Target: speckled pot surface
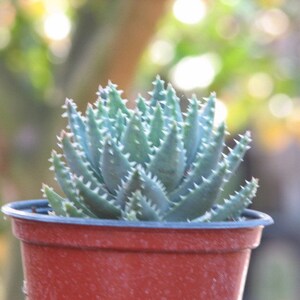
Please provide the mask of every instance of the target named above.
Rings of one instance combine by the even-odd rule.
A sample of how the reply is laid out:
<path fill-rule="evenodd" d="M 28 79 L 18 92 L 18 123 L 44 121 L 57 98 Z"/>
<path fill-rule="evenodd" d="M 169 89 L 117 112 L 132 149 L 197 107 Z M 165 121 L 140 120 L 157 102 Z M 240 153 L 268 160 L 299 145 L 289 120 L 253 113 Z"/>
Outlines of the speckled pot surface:
<path fill-rule="evenodd" d="M 242 299 L 243 292 L 251 251 L 259 245 L 263 227 L 272 223 L 272 219 L 264 214 L 249 210 L 245 212 L 246 222 L 224 222 L 201 224 L 197 223 L 169 222 L 164 223 L 148 222 L 133 222 L 55 217 L 47 215 L 48 205 L 47 200 L 31 200 L 11 203 L 2 208 L 3 212 L 12 217 L 14 234 L 21 242 L 24 273 L 26 284 L 24 289 L 29 300 L 92 299 L 136 299 L 180 299 L 231 300 Z"/>

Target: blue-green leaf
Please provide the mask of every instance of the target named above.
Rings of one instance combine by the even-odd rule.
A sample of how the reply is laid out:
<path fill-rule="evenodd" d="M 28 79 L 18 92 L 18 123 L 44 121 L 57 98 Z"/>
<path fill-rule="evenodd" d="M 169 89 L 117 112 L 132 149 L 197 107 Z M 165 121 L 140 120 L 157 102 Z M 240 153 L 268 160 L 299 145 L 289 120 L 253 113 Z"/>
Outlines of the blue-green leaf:
<path fill-rule="evenodd" d="M 139 95 L 136 101 L 136 106 L 138 110 L 140 113 L 142 120 L 143 120 L 147 121 L 149 110 L 148 112 L 148 107 L 146 103 L 146 99 L 144 98 L 140 95 Z"/>
<path fill-rule="evenodd" d="M 125 209 L 126 203 L 135 191 L 143 189 L 142 188 L 142 184 L 140 172 L 138 170 L 134 170 L 122 183 L 122 185 L 119 189 L 116 196 L 116 204 L 120 206 L 123 210 Z"/>
<path fill-rule="evenodd" d="M 234 148 L 230 150 L 229 154 L 224 157 L 224 160 L 228 167 L 227 169 L 226 178 L 225 176 L 226 181 L 224 183 L 223 188 L 226 192 L 226 190 L 230 190 L 231 181 L 230 180 L 232 176 L 236 173 L 236 171 L 243 160 L 243 158 L 246 152 L 250 147 L 249 145 L 251 141 L 251 137 L 250 132 L 246 132 L 245 134 L 240 136 L 240 140 L 236 140 L 236 144 Z M 221 193 L 218 198 L 217 203 L 219 204 L 223 204 L 224 198 L 228 196 L 224 193 Z"/>
<path fill-rule="evenodd" d="M 240 140 L 236 141 L 236 145 L 235 146 L 225 158 L 226 163 L 228 166 L 228 170 L 231 172 L 227 174 L 226 180 L 227 179 L 228 181 L 233 174 L 234 174 L 241 163 L 246 152 L 250 147 L 249 145 L 251 141 L 251 135 L 249 131 L 248 130 L 245 134 L 240 136 Z"/>
<path fill-rule="evenodd" d="M 183 176 L 185 168 L 185 153 L 183 143 L 175 122 L 170 131 L 162 144 L 153 158 L 149 165 L 148 170 L 159 179 L 166 188 L 168 192 L 172 191 L 178 184 Z"/>
<path fill-rule="evenodd" d="M 169 206 L 169 202 L 165 192 L 164 188 L 158 180 L 147 175 L 142 169 L 138 168 L 132 172 L 128 177 L 127 181 L 123 183 L 122 187 L 120 188 L 116 197 L 116 203 L 120 205 L 123 209 L 126 203 L 133 193 L 139 190 L 158 210 L 163 212 L 167 210 Z"/>
<path fill-rule="evenodd" d="M 158 103 L 154 111 L 153 117 L 150 123 L 150 132 L 148 136 L 149 142 L 150 142 L 152 146 L 159 147 L 160 145 L 160 143 L 164 136 L 164 130 L 163 132 L 164 122 L 162 112 L 162 110 L 160 104 Z"/>
<path fill-rule="evenodd" d="M 70 217 L 85 218 L 89 218 L 82 210 L 78 208 L 71 202 L 65 202 L 64 204 L 67 216 Z"/>
<path fill-rule="evenodd" d="M 114 125 L 115 131 L 114 129 L 115 135 L 115 137 L 117 141 L 119 141 L 121 140 L 126 128 L 127 122 L 125 115 L 119 110 L 117 114 L 116 115 Z"/>
<path fill-rule="evenodd" d="M 151 204 L 151 201 L 146 198 L 141 192 L 141 191 L 138 190 L 131 194 L 133 195 L 127 200 L 126 204 L 123 217 L 126 219 L 130 219 L 135 218 L 136 220 L 147 221 L 159 221 L 161 220 L 160 213 L 155 207 L 155 206 Z M 134 214 L 132 217 L 132 212 L 134 212 Z"/>
<path fill-rule="evenodd" d="M 85 205 L 81 198 L 77 192 L 70 170 L 63 162 L 60 158 L 60 154 L 59 156 L 55 151 L 52 151 L 51 159 L 52 165 L 52 167 L 55 173 L 55 176 L 60 186 L 70 202 L 71 202 L 80 210 L 85 214 L 92 217 L 96 217 L 95 216 Z"/>
<path fill-rule="evenodd" d="M 215 109 L 216 97 L 215 93 L 211 93 L 210 97 L 207 100 L 199 115 L 200 137 L 199 135 L 200 145 L 199 151 L 203 151 L 201 145 L 205 145 L 204 144 L 209 142 L 211 135 L 213 131 L 214 123 Z"/>
<path fill-rule="evenodd" d="M 145 130 L 143 127 L 140 117 L 138 112 L 135 112 L 132 116 L 122 138 L 122 143 L 124 146 L 123 152 L 129 154 L 129 161 L 135 162 L 139 164 L 144 165 L 149 161 L 150 149 L 146 135 Z"/>
<path fill-rule="evenodd" d="M 224 200 L 223 205 L 218 205 L 205 214 L 199 218 L 193 221 L 208 222 L 214 222 L 230 220 L 235 220 L 237 221 L 240 217 L 245 208 L 250 205 L 256 193 L 258 186 L 258 180 L 253 178 L 250 182 L 246 182 L 245 186 L 242 186 L 240 190 L 233 195 L 230 196 L 229 199 Z"/>
<path fill-rule="evenodd" d="M 97 122 L 99 122 L 100 125 L 102 125 L 103 121 L 107 119 L 108 119 L 108 109 L 105 104 L 106 104 L 104 100 L 100 99 L 98 101 L 97 99 L 95 106 L 96 104 L 96 111 L 95 115 Z M 103 127 L 105 126 L 100 126 Z"/>
<path fill-rule="evenodd" d="M 184 139 L 184 144 L 186 151 L 187 162 L 186 163 L 187 168 L 190 168 L 189 167 L 194 160 L 196 154 L 199 147 L 200 137 L 200 129 L 198 117 L 198 101 L 197 99 L 194 95 L 190 101 L 190 104 L 188 108 L 186 120 L 185 120 L 183 133 Z"/>
<path fill-rule="evenodd" d="M 96 173 L 93 173 L 92 168 L 90 164 L 86 159 L 84 155 L 77 145 L 76 144 L 72 144 L 70 139 L 68 135 L 63 130 L 61 136 L 61 141 L 65 157 L 68 164 L 72 172 L 73 173 L 77 175 L 78 177 L 83 176 L 85 182 L 89 182 L 88 181 L 92 182 L 93 186 L 98 186 L 98 183 L 101 182 L 99 178 L 95 177 Z"/>
<path fill-rule="evenodd" d="M 69 126 L 75 140 L 81 147 L 83 149 L 86 156 L 88 158 L 90 157 L 87 137 L 86 126 L 84 121 L 82 117 L 78 111 L 77 113 L 77 107 L 75 103 L 70 99 L 66 99 L 65 106 L 67 110 L 67 114 L 69 123 Z"/>
<path fill-rule="evenodd" d="M 197 157 L 192 169 L 189 172 L 184 180 L 178 188 L 168 195 L 172 202 L 178 202 L 181 196 L 186 195 L 191 188 L 192 188 L 194 184 L 202 184 L 203 178 L 207 178 L 211 173 L 217 166 L 221 156 L 222 150 L 224 146 L 225 130 L 225 125 L 226 124 L 222 123 L 212 137 L 210 143 L 205 146 L 202 153 L 198 153 Z"/>
<path fill-rule="evenodd" d="M 98 101 L 100 101 L 104 103 L 106 105 L 108 97 L 109 89 L 108 87 L 103 88 L 101 85 L 99 85 L 97 93 L 96 93 L 98 97 Z"/>
<path fill-rule="evenodd" d="M 117 188 L 121 185 L 121 181 L 125 179 L 126 176 L 131 169 L 131 166 L 128 160 L 125 156 L 119 149 L 111 138 L 108 137 L 105 142 L 102 156 L 101 167 L 104 180 L 105 184 L 108 189 L 112 194 L 116 194 Z"/>
<path fill-rule="evenodd" d="M 181 127 L 183 123 L 183 118 L 179 102 L 179 98 L 178 98 L 174 89 L 171 84 L 168 84 L 167 90 L 166 93 L 166 104 L 164 108 L 163 114 L 165 119 L 165 123 L 166 127 L 171 127 L 174 121 L 178 124 L 177 125 Z"/>
<path fill-rule="evenodd" d="M 102 180 L 102 178 L 101 171 L 99 167 L 100 167 L 100 161 L 101 153 L 103 146 L 103 134 L 102 134 L 97 121 L 96 120 L 95 112 L 94 111 L 91 105 L 89 105 L 86 113 L 87 119 L 86 124 L 87 122 L 87 131 L 88 141 L 89 151 L 93 168 L 97 173 Z"/>
<path fill-rule="evenodd" d="M 157 75 L 155 80 L 153 83 L 153 91 L 149 92 L 150 96 L 151 94 L 150 104 L 152 107 L 156 107 L 158 102 L 159 103 L 163 108 L 165 103 L 166 97 L 166 92 L 164 86 L 164 81 L 160 79 L 160 77 L 161 76 Z"/>
<path fill-rule="evenodd" d="M 208 179 L 203 179 L 202 185 L 195 185 L 193 189 L 187 195 L 182 197 L 181 201 L 174 206 L 168 213 L 165 217 L 166 220 L 171 221 L 183 221 L 192 220 L 202 215 L 212 207 L 215 202 L 218 195 L 219 195 L 220 189 L 223 183 L 224 177 L 226 173 L 226 164 L 221 164 L 216 171 L 214 171 Z"/>
<path fill-rule="evenodd" d="M 118 87 L 114 84 L 110 82 L 108 84 L 108 99 L 107 103 L 109 110 L 109 116 L 110 118 L 114 118 L 118 111 L 120 110 L 121 112 L 129 117 L 130 115 L 130 113 L 128 109 L 125 104 L 125 100 L 121 98 L 121 91 L 117 90 L 116 87 Z"/>
<path fill-rule="evenodd" d="M 140 170 L 140 174 L 142 183 L 142 187 L 141 191 L 145 196 L 158 210 L 162 212 L 166 211 L 169 207 L 170 203 L 167 197 L 165 188 L 159 180 L 152 174 L 147 174 L 142 170 Z"/>
<path fill-rule="evenodd" d="M 118 206 L 114 204 L 112 200 L 109 199 L 108 194 L 104 193 L 99 187 L 94 189 L 88 184 L 83 183 L 81 179 L 75 178 L 76 183 L 79 193 L 87 207 L 99 218 L 110 219 L 116 219 L 121 217 L 121 210 Z"/>
<path fill-rule="evenodd" d="M 43 184 L 42 191 L 43 192 L 45 197 L 48 199 L 49 203 L 57 216 L 67 216 L 67 214 L 64 203 L 69 201 L 63 198 L 55 192 L 53 190 L 53 188 L 52 188 L 47 185 Z"/>

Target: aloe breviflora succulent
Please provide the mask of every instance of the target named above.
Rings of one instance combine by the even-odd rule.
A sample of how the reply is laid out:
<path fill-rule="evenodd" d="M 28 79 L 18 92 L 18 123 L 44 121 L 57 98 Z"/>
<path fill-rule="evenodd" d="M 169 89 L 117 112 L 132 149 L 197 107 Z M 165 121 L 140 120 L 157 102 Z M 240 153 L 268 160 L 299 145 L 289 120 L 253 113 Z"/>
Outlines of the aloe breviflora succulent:
<path fill-rule="evenodd" d="M 56 215 L 74 217 L 133 220 L 152 221 L 215 221 L 238 220 L 242 212 L 251 202 L 257 190 L 257 179 L 245 183 L 238 192 L 226 199 L 222 199 L 222 191 L 229 181 L 242 160 L 251 140 L 249 131 L 241 135 L 234 148 L 225 152 L 225 124 L 214 125 L 216 97 L 213 92 L 201 105 L 195 96 L 190 99 L 185 117 L 181 111 L 179 99 L 170 83 L 166 89 L 163 81 L 157 75 L 150 100 L 145 100 L 142 96 L 138 97 L 135 110 L 128 109 L 116 85 L 109 82 L 107 87 L 98 89 L 98 99 L 94 105 L 89 104 L 84 117 L 80 114 L 72 100 L 67 99 L 64 107 L 67 111 L 62 115 L 68 117 L 68 131 L 63 130 L 58 139 L 63 155 L 53 151 L 50 159 L 55 177 L 66 196 L 62 197 L 45 184 L 42 189 Z"/>

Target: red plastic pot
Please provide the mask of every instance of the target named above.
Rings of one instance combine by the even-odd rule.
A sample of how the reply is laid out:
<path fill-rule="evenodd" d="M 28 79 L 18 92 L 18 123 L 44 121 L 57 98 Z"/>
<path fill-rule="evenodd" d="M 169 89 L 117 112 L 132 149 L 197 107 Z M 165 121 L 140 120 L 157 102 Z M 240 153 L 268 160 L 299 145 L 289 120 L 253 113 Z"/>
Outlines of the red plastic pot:
<path fill-rule="evenodd" d="M 135 222 L 55 217 L 47 214 L 49 203 L 45 200 L 32 200 L 7 204 L 2 209 L 4 213 L 12 217 L 14 234 L 21 241 L 24 275 L 26 283 L 25 292 L 30 300 L 51 299 L 55 300 L 66 299 L 129 299 L 181 299 L 229 300 L 242 299 L 243 292 L 251 251 L 259 245 L 263 227 L 273 222 L 269 216 L 255 211 L 247 210 L 245 214 L 246 220 L 241 222 L 196 223 L 172 222 Z"/>

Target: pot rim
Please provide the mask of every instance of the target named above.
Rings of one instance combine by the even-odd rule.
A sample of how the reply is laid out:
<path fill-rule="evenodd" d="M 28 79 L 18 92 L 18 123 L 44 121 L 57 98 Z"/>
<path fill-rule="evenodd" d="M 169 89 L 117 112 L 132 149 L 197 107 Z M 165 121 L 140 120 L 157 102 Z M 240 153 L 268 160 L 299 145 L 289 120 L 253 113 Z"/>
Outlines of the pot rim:
<path fill-rule="evenodd" d="M 157 228 L 180 229 L 210 229 L 249 228 L 270 225 L 274 223 L 273 219 L 267 214 L 254 210 L 246 209 L 242 215 L 247 219 L 240 221 L 205 222 L 191 222 L 147 221 L 127 221 L 123 220 L 91 219 L 68 217 L 64 217 L 49 215 L 47 214 L 50 209 L 47 199 L 36 199 L 34 200 L 26 200 L 7 203 L 1 209 L 5 215 L 15 218 L 39 222 L 68 224 L 75 225 L 115 227 L 119 227 L 123 228 L 127 227 L 136 228 Z"/>

